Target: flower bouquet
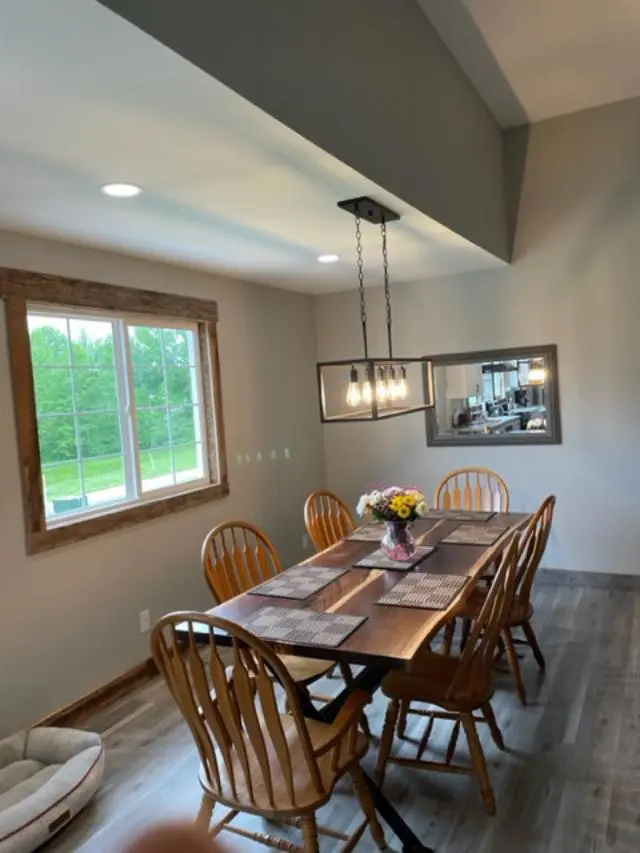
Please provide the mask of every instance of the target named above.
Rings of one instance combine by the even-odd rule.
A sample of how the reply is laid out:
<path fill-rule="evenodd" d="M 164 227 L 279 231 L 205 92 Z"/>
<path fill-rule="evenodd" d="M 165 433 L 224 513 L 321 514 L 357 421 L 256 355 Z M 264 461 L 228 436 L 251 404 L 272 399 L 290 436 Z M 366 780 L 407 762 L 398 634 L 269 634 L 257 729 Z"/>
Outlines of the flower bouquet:
<path fill-rule="evenodd" d="M 408 525 L 426 513 L 428 509 L 422 492 L 414 487 L 401 488 L 392 486 L 374 490 L 361 496 L 357 509 L 360 516 L 369 515 L 378 522 L 386 524 L 387 530 L 381 542 L 382 546 L 390 559 L 396 561 L 407 561 L 415 551 L 415 542 L 408 529 Z"/>

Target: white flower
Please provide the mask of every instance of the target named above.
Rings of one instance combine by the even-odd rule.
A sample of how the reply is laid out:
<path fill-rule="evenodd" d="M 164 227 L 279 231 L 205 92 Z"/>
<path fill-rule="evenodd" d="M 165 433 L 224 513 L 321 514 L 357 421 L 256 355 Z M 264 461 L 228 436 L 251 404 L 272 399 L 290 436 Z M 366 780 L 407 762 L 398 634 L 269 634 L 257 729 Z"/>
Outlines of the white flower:
<path fill-rule="evenodd" d="M 367 494 L 363 494 L 360 499 L 357 505 L 356 510 L 359 516 L 363 516 L 365 513 L 365 509 L 367 505 L 371 503 L 371 495 Z"/>
<path fill-rule="evenodd" d="M 425 516 L 428 512 L 428 507 L 426 503 L 422 500 L 417 504 L 416 511 L 419 516 Z"/>

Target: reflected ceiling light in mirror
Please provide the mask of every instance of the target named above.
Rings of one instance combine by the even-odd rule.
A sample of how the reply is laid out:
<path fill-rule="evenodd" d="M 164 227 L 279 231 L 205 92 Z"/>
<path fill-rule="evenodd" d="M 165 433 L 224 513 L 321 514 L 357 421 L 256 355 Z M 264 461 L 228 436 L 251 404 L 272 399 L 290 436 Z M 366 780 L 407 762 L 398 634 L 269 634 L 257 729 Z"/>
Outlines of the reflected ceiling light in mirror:
<path fill-rule="evenodd" d="M 129 183 L 107 183 L 101 187 L 101 192 L 108 196 L 118 198 L 131 198 L 141 194 L 142 190 L 139 186 Z"/>

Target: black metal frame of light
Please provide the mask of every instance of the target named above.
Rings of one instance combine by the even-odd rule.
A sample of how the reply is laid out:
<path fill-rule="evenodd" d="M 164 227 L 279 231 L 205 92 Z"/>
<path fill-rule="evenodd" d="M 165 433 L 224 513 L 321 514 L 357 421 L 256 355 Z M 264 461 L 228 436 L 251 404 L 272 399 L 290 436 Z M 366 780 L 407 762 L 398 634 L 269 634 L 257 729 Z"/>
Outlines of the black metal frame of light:
<path fill-rule="evenodd" d="M 317 363 L 318 395 L 321 419 L 322 423 L 367 422 L 382 420 L 415 412 L 422 412 L 434 406 L 433 366 L 430 357 L 396 358 L 370 358 L 338 360 Z M 323 372 L 325 368 L 334 368 L 343 366 L 346 373 L 353 367 L 362 369 L 372 377 L 372 400 L 370 406 L 365 403 L 366 415 L 359 409 L 341 415 L 327 416 Z M 375 379 L 379 366 L 385 369 L 392 367 L 397 370 L 412 364 L 423 364 L 422 377 L 423 403 L 416 405 L 403 405 L 400 400 L 389 404 L 378 404 Z"/>

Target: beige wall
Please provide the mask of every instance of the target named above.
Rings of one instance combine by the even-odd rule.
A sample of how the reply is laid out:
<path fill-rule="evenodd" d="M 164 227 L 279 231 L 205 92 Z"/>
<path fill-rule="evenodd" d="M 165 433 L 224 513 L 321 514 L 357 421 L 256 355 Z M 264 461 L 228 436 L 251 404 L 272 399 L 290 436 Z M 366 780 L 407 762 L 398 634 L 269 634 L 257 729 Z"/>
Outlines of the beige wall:
<path fill-rule="evenodd" d="M 439 478 L 450 469 L 465 464 L 491 465 L 509 481 L 515 509 L 531 509 L 550 491 L 559 497 L 555 530 L 546 561 L 551 567 L 640 574 L 640 327 L 640 99 L 534 125 L 530 134 L 516 239 L 516 260 L 511 268 L 398 286 L 394 295 L 396 352 L 406 356 L 555 342 L 558 346 L 564 444 L 550 447 L 427 448 L 423 416 L 414 415 L 375 425 L 329 425 L 324 427 L 328 485 L 353 501 L 362 489 L 374 482 L 417 482 L 431 495 Z M 347 358 L 359 349 L 358 311 L 355 292 L 318 298 L 316 311 L 320 357 Z M 384 347 L 381 292 L 370 293 L 372 332 L 378 351 Z"/>
<path fill-rule="evenodd" d="M 228 499 L 34 557 L 25 555 L 14 425 L 4 323 L 0 321 L 0 618 L 0 735 L 29 724 L 112 679 L 148 656 L 148 638 L 138 632 L 138 612 L 150 607 L 152 619 L 172 609 L 208 607 L 210 600 L 199 566 L 199 549 L 205 533 L 218 521 L 244 517 L 265 528 L 274 539 L 286 560 L 298 559 L 302 552 L 302 505 L 307 494 L 324 483 L 324 460 L 315 389 L 315 339 L 313 299 L 306 296 L 88 249 L 0 232 L 0 264 L 219 300 L 222 379 L 231 494 Z M 275 462 L 270 459 L 272 449 L 278 454 Z M 265 461 L 255 461 L 259 450 Z"/>

